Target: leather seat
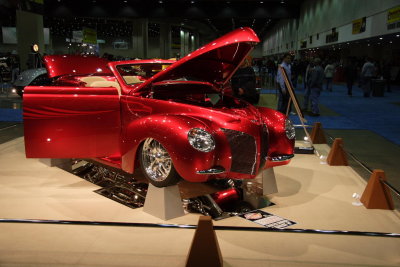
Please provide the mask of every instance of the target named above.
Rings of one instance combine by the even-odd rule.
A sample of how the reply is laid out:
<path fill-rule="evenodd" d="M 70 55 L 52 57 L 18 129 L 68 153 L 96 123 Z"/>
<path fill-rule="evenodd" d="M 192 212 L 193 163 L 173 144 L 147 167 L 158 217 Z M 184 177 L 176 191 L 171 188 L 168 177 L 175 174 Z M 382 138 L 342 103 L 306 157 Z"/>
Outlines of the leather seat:
<path fill-rule="evenodd" d="M 81 81 L 85 82 L 87 87 L 94 87 L 91 85 L 93 82 L 100 81 L 108 81 L 105 78 L 97 76 L 87 76 L 89 77 L 85 77 L 81 78 Z"/>
<path fill-rule="evenodd" d="M 139 76 L 123 76 L 123 78 L 127 84 L 131 85 L 133 84 L 142 83 L 145 82 L 141 80 L 137 77 Z"/>
<path fill-rule="evenodd" d="M 109 81 L 103 80 L 105 81 L 96 81 L 92 82 L 90 87 L 114 87 L 118 90 L 118 94 L 121 95 L 121 88 L 118 82 L 114 81 Z"/>

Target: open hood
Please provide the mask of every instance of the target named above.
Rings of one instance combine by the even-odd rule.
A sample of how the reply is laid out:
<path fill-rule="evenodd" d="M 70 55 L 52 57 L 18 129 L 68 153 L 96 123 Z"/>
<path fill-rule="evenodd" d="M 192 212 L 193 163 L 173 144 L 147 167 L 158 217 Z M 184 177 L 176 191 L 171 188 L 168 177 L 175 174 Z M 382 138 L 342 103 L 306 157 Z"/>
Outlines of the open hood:
<path fill-rule="evenodd" d="M 44 61 L 48 74 L 50 78 L 66 75 L 90 74 L 109 75 L 113 75 L 107 64 L 109 62 L 106 59 L 92 56 L 68 55 L 48 55 L 44 57 Z"/>
<path fill-rule="evenodd" d="M 239 28 L 221 37 L 189 54 L 176 62 L 164 70 L 158 73 L 134 89 L 135 92 L 147 90 L 150 85 L 154 83 L 169 80 L 185 80 L 207 82 L 212 84 L 217 88 L 221 88 L 231 77 L 248 54 L 260 40 L 252 29 L 248 28 Z"/>

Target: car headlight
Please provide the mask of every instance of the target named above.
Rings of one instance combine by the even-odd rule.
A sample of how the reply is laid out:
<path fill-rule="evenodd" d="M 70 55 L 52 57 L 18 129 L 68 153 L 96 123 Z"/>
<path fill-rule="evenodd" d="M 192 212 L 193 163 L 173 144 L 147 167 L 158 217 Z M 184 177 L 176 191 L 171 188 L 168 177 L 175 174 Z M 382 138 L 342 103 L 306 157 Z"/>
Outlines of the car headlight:
<path fill-rule="evenodd" d="M 192 147 L 200 151 L 205 152 L 209 152 L 215 149 L 215 143 L 214 139 L 211 134 L 204 130 L 199 128 L 194 128 L 188 131 L 188 140 Z"/>
<path fill-rule="evenodd" d="M 290 119 L 287 118 L 285 121 L 285 129 L 286 135 L 288 139 L 294 139 L 295 137 L 295 129 Z"/>

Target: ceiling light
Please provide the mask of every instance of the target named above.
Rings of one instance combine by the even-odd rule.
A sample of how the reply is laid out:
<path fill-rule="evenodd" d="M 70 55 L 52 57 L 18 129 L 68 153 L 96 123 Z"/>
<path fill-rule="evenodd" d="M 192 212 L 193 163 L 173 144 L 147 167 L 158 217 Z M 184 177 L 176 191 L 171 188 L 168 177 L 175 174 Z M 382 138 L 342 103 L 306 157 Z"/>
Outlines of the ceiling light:
<path fill-rule="evenodd" d="M 381 40 L 384 38 L 382 37 L 378 38 Z"/>
<path fill-rule="evenodd" d="M 162 4 L 164 2 L 160 0 L 160 1 L 157 2 L 160 4 Z"/>
<path fill-rule="evenodd" d="M 125 0 L 124 1 L 124 3 L 127 3 L 129 1 Z"/>
<path fill-rule="evenodd" d="M 397 33 L 396 37 L 400 37 L 399 33 L 398 35 Z"/>
<path fill-rule="evenodd" d="M 262 4 L 265 2 L 261 1 L 258 3 Z"/>
<path fill-rule="evenodd" d="M 194 4 L 195 2 L 196 1 L 191 1 L 191 4 Z"/>

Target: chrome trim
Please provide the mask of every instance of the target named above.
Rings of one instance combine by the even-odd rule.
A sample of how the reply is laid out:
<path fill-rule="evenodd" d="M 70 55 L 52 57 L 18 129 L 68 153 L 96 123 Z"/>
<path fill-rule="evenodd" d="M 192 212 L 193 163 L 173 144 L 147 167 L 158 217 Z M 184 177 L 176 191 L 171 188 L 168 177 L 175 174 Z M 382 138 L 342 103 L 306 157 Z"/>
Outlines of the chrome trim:
<path fill-rule="evenodd" d="M 197 171 L 197 174 L 206 174 L 204 175 L 211 174 L 220 174 L 225 172 L 225 169 L 221 167 L 222 168 L 211 168 L 207 170 L 205 170 Z"/>
<path fill-rule="evenodd" d="M 279 162 L 288 160 L 294 157 L 294 154 L 289 154 L 291 155 L 281 155 L 273 157 L 269 157 L 268 159 L 273 162 Z"/>
<path fill-rule="evenodd" d="M 152 138 L 147 138 L 143 145 L 141 158 L 143 167 L 144 167 L 144 171 L 150 179 L 157 182 L 161 182 L 166 180 L 169 176 L 172 170 L 172 160 L 165 148 L 156 140 Z"/>

